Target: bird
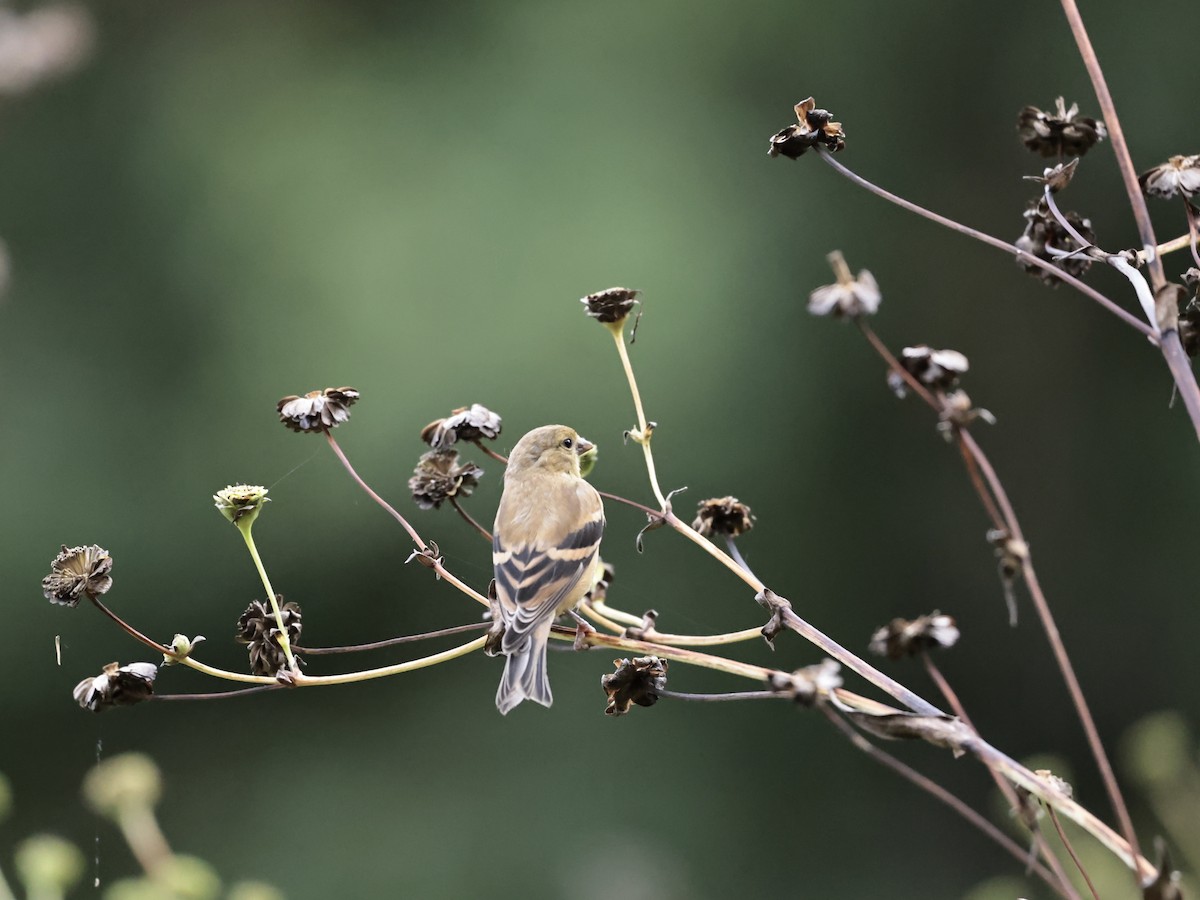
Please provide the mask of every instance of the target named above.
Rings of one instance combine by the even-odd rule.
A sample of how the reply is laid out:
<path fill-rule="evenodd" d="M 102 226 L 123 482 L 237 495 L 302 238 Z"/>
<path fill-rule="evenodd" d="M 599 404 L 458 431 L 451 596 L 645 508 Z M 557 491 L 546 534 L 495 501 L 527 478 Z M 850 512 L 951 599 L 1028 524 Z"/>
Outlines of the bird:
<path fill-rule="evenodd" d="M 572 609 L 594 585 L 605 521 L 601 496 L 580 474 L 580 456 L 595 446 L 566 425 L 547 425 L 529 431 L 517 442 L 510 455 L 504 477 L 504 486 L 493 529 L 493 560 L 497 609 L 504 628 L 498 651 L 507 658 L 495 699 L 498 710 L 505 715 L 526 699 L 549 708 L 553 699 L 546 669 L 547 644 L 554 618 Z"/>

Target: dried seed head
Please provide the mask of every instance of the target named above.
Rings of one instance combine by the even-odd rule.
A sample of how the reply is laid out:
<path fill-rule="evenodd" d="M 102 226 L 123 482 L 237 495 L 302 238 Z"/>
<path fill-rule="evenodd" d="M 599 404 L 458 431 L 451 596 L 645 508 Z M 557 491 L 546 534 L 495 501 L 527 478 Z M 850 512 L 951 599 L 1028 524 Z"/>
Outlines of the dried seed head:
<path fill-rule="evenodd" d="M 1073 103 L 1068 110 L 1063 98 L 1058 97 L 1054 112 L 1046 112 L 1032 106 L 1026 106 L 1019 113 L 1017 126 L 1020 139 L 1028 149 L 1045 157 L 1060 156 L 1082 156 L 1097 143 L 1107 137 L 1105 125 L 1093 118 L 1078 115 L 1078 105 Z"/>
<path fill-rule="evenodd" d="M 947 394 L 942 398 L 943 404 L 939 417 L 938 430 L 947 441 L 952 441 L 957 428 L 969 426 L 979 419 L 993 426 L 996 420 L 992 413 L 986 409 L 973 407 L 970 398 L 961 388 Z"/>
<path fill-rule="evenodd" d="M 111 571 L 113 560 L 106 550 L 94 544 L 69 548 L 64 545 L 51 563 L 51 573 L 42 579 L 43 595 L 53 603 L 74 607 L 84 595 L 94 598 L 107 592 L 112 585 Z"/>
<path fill-rule="evenodd" d="M 936 350 L 925 344 L 903 348 L 901 354 L 901 362 L 905 369 L 924 385 L 938 390 L 949 391 L 957 385 L 959 377 L 969 369 L 969 361 L 962 353 L 950 349 Z M 900 385 L 905 384 L 900 378 Z"/>
<path fill-rule="evenodd" d="M 908 656 L 914 656 L 931 649 L 949 648 L 958 641 L 960 635 L 954 617 L 935 611 L 911 621 L 900 618 L 893 619 L 890 624 L 879 628 L 871 638 L 869 648 L 872 653 L 895 660 Z"/>
<path fill-rule="evenodd" d="M 1178 325 L 1179 334 L 1185 350 L 1189 356 L 1194 357 L 1200 352 L 1200 269 L 1192 267 L 1185 274 L 1183 278 L 1184 285 L 1192 290 L 1192 296 L 1184 302 L 1180 302 Z"/>
<path fill-rule="evenodd" d="M 790 697 L 797 703 L 803 706 L 810 707 L 827 698 L 843 683 L 840 673 L 840 665 L 832 659 L 826 659 L 819 663 L 797 669 L 791 673 L 773 672 L 768 681 L 769 688 L 774 691 Z"/>
<path fill-rule="evenodd" d="M 1074 176 L 1079 160 L 1076 158 L 1067 163 L 1060 163 L 1044 170 L 1042 176 L 1025 176 L 1025 180 L 1031 180 L 1046 185 L 1052 193 L 1057 193 L 1067 187 Z"/>
<path fill-rule="evenodd" d="M 469 407 L 456 408 L 448 417 L 431 422 L 421 430 L 421 440 L 436 450 L 448 448 L 459 440 L 473 442 L 483 439 L 493 440 L 500 434 L 502 427 L 502 419 L 498 414 L 479 404 L 473 404 Z"/>
<path fill-rule="evenodd" d="M 1015 245 L 1019 250 L 1051 263 L 1071 275 L 1081 277 L 1087 272 L 1092 263 L 1091 257 L 1081 253 L 1066 257 L 1050 252 L 1071 253 L 1082 249 L 1080 245 L 1051 213 L 1048 208 L 1040 198 L 1032 203 L 1024 214 L 1026 222 L 1023 234 L 1016 240 Z M 1090 244 L 1095 240 L 1090 220 L 1074 212 L 1066 212 L 1063 218 Z M 1060 282 L 1051 272 L 1022 260 L 1018 256 L 1018 262 L 1026 271 L 1054 287 Z"/>
<path fill-rule="evenodd" d="M 811 147 L 822 146 L 831 152 L 838 152 L 845 147 L 845 134 L 840 123 L 832 121 L 832 114 L 825 110 L 816 108 L 814 98 L 810 97 L 797 104 L 794 108 L 799 123 L 788 126 L 771 137 L 768 152 L 769 157 L 782 155 L 792 159 L 798 158 Z"/>
<path fill-rule="evenodd" d="M 254 599 L 237 620 L 235 638 L 240 643 L 247 644 L 251 671 L 257 675 L 273 676 L 288 669 L 288 662 L 279 640 L 280 630 L 269 602 Z M 302 630 L 302 614 L 299 605 L 294 602 L 284 602 L 282 594 L 275 594 L 289 642 L 298 643 Z M 301 658 L 293 654 L 298 664 L 303 664 Z"/>
<path fill-rule="evenodd" d="M 619 287 L 613 287 L 608 289 L 585 296 L 580 301 L 585 307 L 586 314 L 605 324 L 613 324 L 621 322 L 627 317 L 638 302 L 637 297 L 641 291 Z"/>
<path fill-rule="evenodd" d="M 751 530 L 754 526 L 755 518 L 749 506 L 739 501 L 736 497 L 727 496 L 720 498 L 707 499 L 699 503 L 696 517 L 692 524 L 693 529 L 705 536 L 716 534 L 735 538 Z"/>
<path fill-rule="evenodd" d="M 442 503 L 456 496 L 469 496 L 477 485 L 479 479 L 484 473 L 480 467 L 469 461 L 460 464 L 458 451 L 453 450 L 431 450 L 421 457 L 408 483 L 413 499 L 421 509 L 439 508 Z"/>
<path fill-rule="evenodd" d="M 877 311 L 881 301 L 881 293 L 873 276 L 865 269 L 860 271 L 857 278 L 853 277 L 840 251 L 833 251 L 827 257 L 837 277 L 837 283 L 820 287 L 810 294 L 807 308 L 810 313 L 821 316 L 828 315 L 852 318 L 863 315 L 873 314 Z"/>
<path fill-rule="evenodd" d="M 289 429 L 299 433 L 325 432 L 346 422 L 350 418 L 349 407 L 360 399 L 360 393 L 351 387 L 340 387 L 313 391 L 303 396 L 289 395 L 277 402 L 277 411 L 281 422 Z"/>
<path fill-rule="evenodd" d="M 267 488 L 261 486 L 244 484 L 238 484 L 229 486 L 213 495 L 214 505 L 227 520 L 240 527 L 252 525 L 263 506 L 269 501 Z"/>
<path fill-rule="evenodd" d="M 121 666 L 116 661 L 105 666 L 100 675 L 87 678 L 77 684 L 73 691 L 74 698 L 81 707 L 97 712 L 116 706 L 132 705 L 147 699 L 153 694 L 153 683 L 157 674 L 158 667 L 151 663 L 140 662 Z"/>
<path fill-rule="evenodd" d="M 1145 172 L 1138 178 L 1144 193 L 1169 199 L 1179 193 L 1188 199 L 1200 191 L 1200 155 L 1182 156 L 1171 156 L 1168 161 Z"/>
<path fill-rule="evenodd" d="M 666 688 L 668 662 L 654 655 L 632 659 L 624 658 L 615 660 L 616 671 L 601 677 L 601 686 L 609 697 L 605 714 L 615 716 L 627 714 L 633 704 L 646 707 L 654 705 L 658 701 L 660 691 Z"/>

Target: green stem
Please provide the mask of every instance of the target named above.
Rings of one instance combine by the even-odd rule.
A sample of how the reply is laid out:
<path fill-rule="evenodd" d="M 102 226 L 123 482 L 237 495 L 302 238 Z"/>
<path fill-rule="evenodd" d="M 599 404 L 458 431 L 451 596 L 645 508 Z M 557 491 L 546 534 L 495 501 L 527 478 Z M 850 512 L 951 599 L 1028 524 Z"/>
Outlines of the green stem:
<path fill-rule="evenodd" d="M 482 636 L 470 642 L 440 653 L 403 663 L 379 668 L 337 675 L 321 676 L 310 676 L 299 673 L 292 675 L 297 686 L 310 686 L 343 684 L 361 682 L 403 673 L 431 666 L 463 656 L 482 648 L 487 640 L 487 636 Z"/>
<path fill-rule="evenodd" d="M 174 856 L 150 807 L 139 804 L 122 808 L 117 814 L 117 823 L 132 853 L 147 874 L 152 875 Z"/>
<path fill-rule="evenodd" d="M 633 370 L 623 338 L 623 321 L 612 324 L 609 328 L 614 339 L 631 392 L 638 421 L 638 429 L 640 437 L 634 437 L 643 448 L 650 482 L 661 509 L 666 512 L 669 508 L 669 503 L 662 491 L 657 478 L 651 447 L 651 431 L 643 407 Z"/>
<path fill-rule="evenodd" d="M 255 545 L 252 535 L 252 521 L 244 525 L 238 522 L 238 528 L 245 540 L 248 549 L 267 593 L 278 629 L 277 641 L 284 652 L 289 668 L 293 673 L 299 670 L 291 650 L 290 642 L 277 599 Z"/>

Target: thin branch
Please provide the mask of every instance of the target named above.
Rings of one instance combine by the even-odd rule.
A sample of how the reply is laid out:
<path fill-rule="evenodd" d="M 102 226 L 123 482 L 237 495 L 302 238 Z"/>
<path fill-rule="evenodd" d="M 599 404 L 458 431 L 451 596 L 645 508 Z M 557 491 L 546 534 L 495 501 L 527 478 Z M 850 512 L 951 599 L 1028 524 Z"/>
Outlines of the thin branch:
<path fill-rule="evenodd" d="M 790 699 L 786 694 L 772 690 L 731 692 L 721 693 L 696 693 L 680 692 L 662 689 L 657 692 L 660 697 L 689 701 L 702 702 L 720 702 L 749 700 Z"/>
<path fill-rule="evenodd" d="M 487 542 L 492 543 L 492 536 L 491 532 L 474 519 L 459 503 L 456 497 L 452 496 L 448 498 L 450 503 L 453 507 L 467 523 L 473 527 Z"/>
<path fill-rule="evenodd" d="M 1078 870 L 1095 900 L 1100 900 L 1100 896 L 1086 869 L 1076 853 L 1064 830 L 1057 814 L 1052 806 L 1044 805 L 1049 815 L 1057 833 L 1062 843 Z"/>
<path fill-rule="evenodd" d="M 318 648 L 295 646 L 296 651 L 312 656 L 341 654 L 376 650 L 408 643 L 444 637 L 489 628 L 491 623 L 480 622 L 445 628 L 418 634 L 401 636 L 369 643 L 336 647 Z"/>
<path fill-rule="evenodd" d="M 282 689 L 286 686 L 278 683 L 268 685 L 264 684 L 246 688 L 217 692 L 195 693 L 161 694 L 153 694 L 148 699 L 155 701 L 198 701 L 224 699 L 234 697 L 239 697 L 269 691 Z"/>

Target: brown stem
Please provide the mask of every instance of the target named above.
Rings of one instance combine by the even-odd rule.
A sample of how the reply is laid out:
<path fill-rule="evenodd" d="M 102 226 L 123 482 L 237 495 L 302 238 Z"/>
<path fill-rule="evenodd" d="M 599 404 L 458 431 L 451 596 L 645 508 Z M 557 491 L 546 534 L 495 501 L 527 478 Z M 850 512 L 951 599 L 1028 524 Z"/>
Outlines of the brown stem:
<path fill-rule="evenodd" d="M 1095 900 L 1101 899 L 1090 877 L 1066 835 L 1056 811 L 1053 807 L 1047 804 L 1042 804 L 1048 813 L 1061 841 L 1078 870 Z"/>
<path fill-rule="evenodd" d="M 1028 862 L 1025 850 L 987 819 L 947 790 L 865 739 L 826 704 L 819 704 L 819 708 L 829 720 L 854 746 L 931 796 L 948 806 L 1005 850 L 1024 866 Z M 1052 873 L 1035 860 L 1032 869 L 1050 888 L 1062 897 L 1070 897 L 1056 881 Z"/>
<path fill-rule="evenodd" d="M 89 598 L 96 607 L 119 626 L 123 631 L 148 647 L 161 653 L 165 656 L 174 656 L 173 650 L 151 639 L 123 620 L 112 611 L 95 596 L 88 594 Z"/>
<path fill-rule="evenodd" d="M 921 656 L 925 669 L 959 719 L 978 734 L 957 694 L 927 651 L 922 651 Z M 1053 871 L 1064 893 L 1073 896 L 1077 895 L 1058 858 L 1052 851 L 1044 836 L 1038 828 L 1030 827 L 1030 833 L 1039 852 Z M 1021 809 L 1021 801 L 1013 785 L 997 771 L 989 769 L 989 773 L 1011 809 L 1016 810 Z"/>
<path fill-rule="evenodd" d="M 679 700 L 703 702 L 712 702 L 775 699 L 792 699 L 785 694 L 777 691 L 766 690 L 762 691 L 747 691 L 720 693 L 693 693 L 664 690 L 657 691 L 659 696 Z"/>
<path fill-rule="evenodd" d="M 491 458 L 507 465 L 508 459 L 490 448 L 484 444 L 478 439 L 472 441 L 481 451 Z"/>
<path fill-rule="evenodd" d="M 1108 757 L 1048 603 L 1042 591 L 1030 555 L 1026 554 L 1023 560 L 1023 575 L 1032 600 L 1083 728 L 1122 833 L 1134 857 L 1141 856 L 1132 822 Z M 1002 513 L 1009 533 L 1015 540 L 1025 542 L 1019 523 L 1003 486 L 983 451 L 968 431 L 960 430 L 960 440 L 974 458 Z"/>
<path fill-rule="evenodd" d="M 962 429 L 955 432 L 956 441 L 972 484 L 995 528 L 1000 529 L 1005 528 L 1005 522 L 986 486 L 983 482 L 973 455 L 966 448 L 962 439 Z"/>
<path fill-rule="evenodd" d="M 891 370 L 904 380 L 907 386 L 935 411 L 941 412 L 942 406 L 926 387 L 917 380 L 900 362 L 867 323 L 862 316 L 854 318 L 855 324 L 873 348 L 884 360 Z"/>
<path fill-rule="evenodd" d="M 1158 338 L 1153 328 L 1146 324 L 1088 285 L 1053 264 L 1021 250 L 1014 245 L 940 215 L 896 195 L 861 177 L 830 156 L 825 149 L 817 147 L 819 154 L 824 161 L 845 177 L 874 194 L 931 221 L 1011 254 L 1024 264 L 1033 265 L 1053 275 L 1095 301 L 1111 313 L 1155 342 Z"/>
<path fill-rule="evenodd" d="M 286 686 L 280 684 L 262 685 L 247 688 L 218 692 L 179 694 L 155 694 L 148 698 L 154 701 L 192 701 L 215 700 L 282 689 Z"/>
<path fill-rule="evenodd" d="M 1097 97 L 1143 246 L 1153 249 L 1157 244 L 1147 207 L 1112 98 L 1096 54 L 1074 0 L 1061 0 L 1061 4 Z M 1156 255 L 1148 260 L 1151 281 L 1156 293 L 1166 282 L 1161 261 Z"/>
<path fill-rule="evenodd" d="M 1196 218 L 1196 211 L 1187 197 L 1183 198 L 1188 227 L 1189 247 L 1193 257 L 1198 267 L 1200 267 L 1200 249 L 1198 249 L 1198 228 Z"/>
<path fill-rule="evenodd" d="M 421 551 L 427 551 L 429 548 L 417 532 L 404 517 L 373 490 L 358 474 L 329 430 L 324 433 L 333 451 L 350 475 L 369 496 L 395 519 L 407 532 L 412 540 Z"/>
<path fill-rule="evenodd" d="M 293 649 L 311 656 L 371 651 L 408 643 L 480 630 L 490 627 L 490 623 L 480 622 L 465 625 L 455 626 L 418 634 L 401 636 L 369 643 L 335 647 L 313 648 L 293 645 Z"/>
<path fill-rule="evenodd" d="M 448 497 L 449 501 L 453 507 L 463 518 L 470 525 L 490 543 L 492 540 L 492 535 L 490 531 L 484 527 L 469 514 L 465 510 L 459 503 L 456 497 Z"/>

